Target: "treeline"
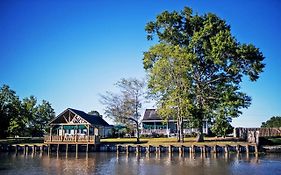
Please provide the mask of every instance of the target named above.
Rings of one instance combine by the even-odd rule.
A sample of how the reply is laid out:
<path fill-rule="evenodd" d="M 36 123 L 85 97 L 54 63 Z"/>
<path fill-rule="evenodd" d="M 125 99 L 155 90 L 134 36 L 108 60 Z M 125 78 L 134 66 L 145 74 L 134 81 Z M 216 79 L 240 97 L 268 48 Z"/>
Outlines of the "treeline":
<path fill-rule="evenodd" d="M 19 96 L 17 96 L 15 91 L 10 89 L 9 85 L 2 85 L 0 92 L 0 138 L 22 136 L 43 136 L 46 131 L 48 122 L 56 116 L 54 110 L 49 102 L 44 99 L 41 104 L 38 104 L 36 97 L 32 96 L 24 98 L 20 100 Z"/>

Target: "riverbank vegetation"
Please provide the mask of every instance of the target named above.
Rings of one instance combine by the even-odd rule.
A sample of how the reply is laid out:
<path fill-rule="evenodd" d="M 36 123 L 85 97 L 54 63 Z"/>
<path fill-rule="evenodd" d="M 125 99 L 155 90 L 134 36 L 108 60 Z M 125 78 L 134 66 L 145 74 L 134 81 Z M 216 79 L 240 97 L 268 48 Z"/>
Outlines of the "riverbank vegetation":
<path fill-rule="evenodd" d="M 39 136 L 43 136 L 48 126 L 47 125 L 55 116 L 54 110 L 49 102 L 44 99 L 41 104 L 38 104 L 36 97 L 32 96 L 21 99 L 17 96 L 15 91 L 11 89 L 8 85 L 3 85 L 0 90 L 0 138 L 13 137 Z"/>

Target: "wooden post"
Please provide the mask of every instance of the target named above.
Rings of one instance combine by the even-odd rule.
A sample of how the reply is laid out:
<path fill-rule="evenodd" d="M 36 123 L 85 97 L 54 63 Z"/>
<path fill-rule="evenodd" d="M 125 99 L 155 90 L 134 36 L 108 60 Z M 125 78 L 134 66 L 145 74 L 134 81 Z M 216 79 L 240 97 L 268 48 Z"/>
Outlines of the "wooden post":
<path fill-rule="evenodd" d="M 51 143 L 52 141 L 52 125 L 50 128 L 50 139 L 49 139 Z"/>
<path fill-rule="evenodd" d="M 189 146 L 189 153 L 191 154 L 193 149 L 193 145 L 191 146 Z"/>
<path fill-rule="evenodd" d="M 225 150 L 224 148 L 225 153 L 228 153 L 229 151 L 229 147 L 228 149 L 229 145 L 225 145 Z"/>
<path fill-rule="evenodd" d="M 249 154 L 249 144 L 248 144 L 244 147 L 246 147 L 246 153 Z"/>
<path fill-rule="evenodd" d="M 192 145 L 192 153 L 195 153 L 196 151 L 196 146 L 194 145 Z"/>
<path fill-rule="evenodd" d="M 23 146 L 24 150 L 24 156 L 26 153 L 26 145 Z"/>
<path fill-rule="evenodd" d="M 256 143 L 255 148 L 255 153 L 258 153 L 258 145 Z"/>
<path fill-rule="evenodd" d="M 57 144 L 57 154 L 59 151 L 59 146 L 61 145 Z"/>
<path fill-rule="evenodd" d="M 151 145 L 148 145 L 146 149 L 146 153 L 150 153 L 150 149 Z"/>
<path fill-rule="evenodd" d="M 240 153 L 240 147 L 239 143 L 236 147 L 237 154 L 238 153 Z"/>
<path fill-rule="evenodd" d="M 76 144 L 76 158 L 78 158 L 78 144 Z"/>
<path fill-rule="evenodd" d="M 206 151 L 206 145 L 203 145 L 203 152 L 205 155 Z"/>
<path fill-rule="evenodd" d="M 162 145 L 159 145 L 158 150 L 159 153 L 161 153 L 161 149 Z"/>
<path fill-rule="evenodd" d="M 18 153 L 18 149 L 19 145 L 16 145 L 15 150 L 16 148 L 15 152 L 16 150 L 16 156 Z"/>
<path fill-rule="evenodd" d="M 66 144 L 66 156 L 68 153 L 68 144 Z"/>
<path fill-rule="evenodd" d="M 184 152 L 184 145 L 181 145 L 179 148 L 179 153 L 181 156 Z"/>
<path fill-rule="evenodd" d="M 87 129 L 88 137 L 88 142 L 90 142 L 90 135 L 89 131 L 90 125 L 87 125 Z"/>
<path fill-rule="evenodd" d="M 173 149 L 173 145 L 169 145 L 169 153 L 172 153 Z"/>
<path fill-rule="evenodd" d="M 213 153 L 216 153 L 217 151 L 217 145 L 214 145 L 213 149 Z"/>

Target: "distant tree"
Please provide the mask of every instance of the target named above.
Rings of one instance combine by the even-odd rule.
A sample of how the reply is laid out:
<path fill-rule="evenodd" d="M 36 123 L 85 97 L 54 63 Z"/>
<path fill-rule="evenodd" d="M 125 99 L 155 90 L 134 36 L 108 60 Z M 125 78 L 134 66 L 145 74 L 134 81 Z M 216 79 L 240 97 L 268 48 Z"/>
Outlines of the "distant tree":
<path fill-rule="evenodd" d="M 8 136 L 9 134 L 9 126 L 11 122 L 12 117 L 13 118 L 18 121 L 15 121 L 13 122 L 16 128 L 23 127 L 17 122 L 21 120 L 20 111 L 20 101 L 18 96 L 16 96 L 16 92 L 10 89 L 11 88 L 7 85 L 3 85 L 3 86 L 0 90 L 0 138 L 4 138 Z M 18 130 L 14 132 L 18 134 L 20 131 L 20 129 L 16 129 Z"/>
<path fill-rule="evenodd" d="M 233 128 L 230 123 L 231 122 L 231 118 L 227 117 L 226 117 L 222 115 L 223 116 L 217 116 L 214 121 L 211 128 L 212 133 L 213 133 L 217 136 L 225 137 L 227 134 L 233 131 Z"/>
<path fill-rule="evenodd" d="M 22 108 L 21 115 L 25 124 L 25 126 L 24 130 L 22 130 L 23 135 L 26 136 L 32 136 L 37 130 L 36 126 L 36 122 L 37 114 L 36 116 L 37 110 L 37 105 L 36 107 L 37 101 L 37 99 L 33 96 L 29 96 L 31 97 L 25 98 L 23 99 L 22 104 Z"/>
<path fill-rule="evenodd" d="M 10 89 L 8 85 L 3 85 L 0 91 L 0 138 L 4 138 L 8 136 L 42 136 L 44 133 L 48 123 L 51 119 L 55 117 L 54 111 L 49 102 L 45 100 L 42 101 L 42 104 L 37 104 L 37 100 L 33 95 L 28 98 L 24 98 L 21 102 L 18 96 L 16 96 L 16 92 Z"/>
<path fill-rule="evenodd" d="M 99 112 L 95 110 L 93 110 L 87 113 L 90 115 L 101 116 Z"/>
<path fill-rule="evenodd" d="M 139 110 L 141 109 L 144 92 L 145 83 L 144 81 L 133 78 L 125 79 L 123 78 L 115 84 L 117 88 L 119 88 L 120 92 L 119 93 L 107 92 L 103 95 L 101 95 L 101 99 L 100 101 L 104 106 L 105 104 L 105 115 L 110 118 L 117 124 L 124 124 L 128 126 L 129 128 L 136 127 L 137 133 L 137 140 L 139 143 L 139 127 L 138 129 L 140 115 Z"/>
<path fill-rule="evenodd" d="M 251 81 L 256 81 L 265 66 L 263 62 L 264 58 L 263 54 L 253 44 L 243 44 L 237 41 L 231 33 L 229 25 L 223 20 L 214 14 L 209 13 L 201 16 L 197 14 L 193 14 L 192 9 L 185 7 L 182 11 L 178 12 L 175 11 L 171 12 L 165 11 L 157 16 L 156 20 L 148 23 L 145 28 L 148 40 L 152 40 L 156 36 L 159 42 L 150 47 L 148 51 L 144 53 L 143 63 L 144 67 L 148 74 L 148 87 L 150 92 L 157 101 L 157 106 L 159 114 L 165 117 L 176 116 L 178 123 L 180 141 L 184 142 L 183 129 L 183 122 L 184 118 L 193 123 L 199 130 L 197 137 L 197 141 L 203 141 L 203 121 L 213 119 L 220 115 L 221 111 L 224 112 L 224 116 L 237 117 L 241 114 L 241 109 L 249 107 L 251 98 L 244 93 L 240 91 L 240 85 L 244 76 L 248 76 Z"/>
<path fill-rule="evenodd" d="M 262 122 L 262 123 L 261 127 L 264 128 L 270 128 L 277 127 L 281 127 L 281 116 L 274 116 L 272 117 L 268 120 L 266 122 Z"/>
<path fill-rule="evenodd" d="M 43 136 L 47 131 L 47 129 L 49 129 L 48 123 L 53 119 L 55 118 L 55 114 L 54 110 L 49 102 L 45 100 L 43 100 L 42 103 L 37 106 L 37 109 L 33 119 L 33 128 L 32 135 L 35 136 Z"/>

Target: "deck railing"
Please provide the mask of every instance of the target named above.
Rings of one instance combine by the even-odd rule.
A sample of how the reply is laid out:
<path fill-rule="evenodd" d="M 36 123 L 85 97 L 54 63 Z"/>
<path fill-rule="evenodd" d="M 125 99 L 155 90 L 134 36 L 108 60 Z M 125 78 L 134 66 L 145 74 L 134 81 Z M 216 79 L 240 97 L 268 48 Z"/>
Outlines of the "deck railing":
<path fill-rule="evenodd" d="M 79 143 L 92 143 L 96 144 L 100 143 L 100 139 L 99 136 L 93 135 L 88 136 L 86 135 L 56 135 L 52 136 L 46 135 L 44 137 L 44 142 L 47 143 L 62 142 Z"/>

